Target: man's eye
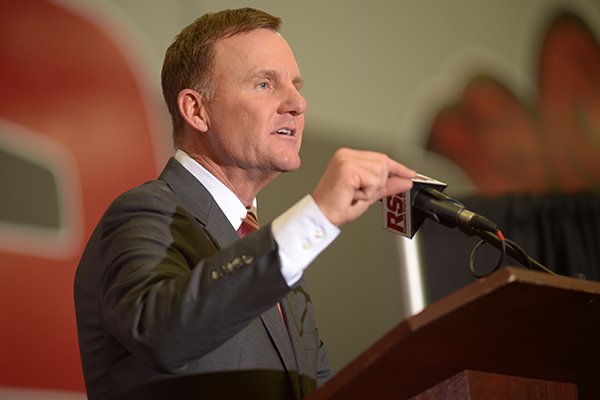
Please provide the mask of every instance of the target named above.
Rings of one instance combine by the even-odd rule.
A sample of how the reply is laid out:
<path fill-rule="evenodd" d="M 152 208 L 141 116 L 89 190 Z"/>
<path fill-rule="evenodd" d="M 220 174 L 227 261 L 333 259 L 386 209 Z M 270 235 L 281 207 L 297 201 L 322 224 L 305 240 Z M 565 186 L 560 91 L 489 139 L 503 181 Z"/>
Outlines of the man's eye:
<path fill-rule="evenodd" d="M 269 83 L 267 82 L 262 82 L 258 84 L 258 87 L 261 89 L 268 89 L 269 87 Z"/>

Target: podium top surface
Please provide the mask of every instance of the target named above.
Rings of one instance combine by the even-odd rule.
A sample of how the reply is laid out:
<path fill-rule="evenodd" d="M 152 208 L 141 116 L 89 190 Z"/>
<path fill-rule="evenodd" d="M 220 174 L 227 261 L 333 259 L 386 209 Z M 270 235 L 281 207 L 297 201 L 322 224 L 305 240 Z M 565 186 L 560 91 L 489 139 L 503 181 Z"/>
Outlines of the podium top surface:
<path fill-rule="evenodd" d="M 504 268 L 487 277 L 479 280 L 455 292 L 402 322 L 337 374 L 309 399 L 313 400 L 332 399 L 400 399 L 409 398 L 464 370 L 472 370 L 577 384 L 580 399 L 600 399 L 600 282 L 580 280 L 516 268 Z"/>

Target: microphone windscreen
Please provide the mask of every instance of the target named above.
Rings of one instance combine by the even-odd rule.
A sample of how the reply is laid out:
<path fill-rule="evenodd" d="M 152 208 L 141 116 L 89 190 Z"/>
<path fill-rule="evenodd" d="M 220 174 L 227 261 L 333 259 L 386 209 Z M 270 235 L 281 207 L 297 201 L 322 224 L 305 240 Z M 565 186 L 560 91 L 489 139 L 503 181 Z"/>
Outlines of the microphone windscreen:
<path fill-rule="evenodd" d="M 384 228 L 396 234 L 412 239 L 426 218 L 424 213 L 412 207 L 413 201 L 416 194 L 419 190 L 428 187 L 432 187 L 441 192 L 447 187 L 447 183 L 419 174 L 413 180 L 413 188 L 409 191 L 393 195 L 383 199 L 383 224 Z"/>

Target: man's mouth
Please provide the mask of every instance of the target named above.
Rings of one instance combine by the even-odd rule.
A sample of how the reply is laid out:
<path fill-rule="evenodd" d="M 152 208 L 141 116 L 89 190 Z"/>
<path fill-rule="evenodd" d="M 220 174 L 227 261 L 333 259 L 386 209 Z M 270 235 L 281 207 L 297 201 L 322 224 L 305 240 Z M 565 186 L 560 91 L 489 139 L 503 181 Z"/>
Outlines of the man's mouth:
<path fill-rule="evenodd" d="M 276 131 L 277 134 L 282 135 L 289 136 L 293 136 L 294 133 L 295 132 L 290 129 L 286 128 L 281 128 Z"/>

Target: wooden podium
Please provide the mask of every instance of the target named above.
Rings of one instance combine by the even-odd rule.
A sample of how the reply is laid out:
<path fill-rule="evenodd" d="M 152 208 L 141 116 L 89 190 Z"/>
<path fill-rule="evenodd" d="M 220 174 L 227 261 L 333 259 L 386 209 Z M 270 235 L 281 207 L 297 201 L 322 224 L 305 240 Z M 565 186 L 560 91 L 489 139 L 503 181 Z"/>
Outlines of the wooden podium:
<path fill-rule="evenodd" d="M 417 399 L 422 400 L 445 399 L 565 399 L 600 399 L 600 282 L 580 280 L 510 267 L 502 269 L 461 289 L 402 322 L 310 396 L 309 400 L 396 399 Z"/>

